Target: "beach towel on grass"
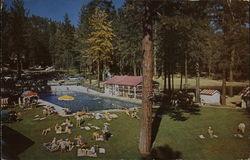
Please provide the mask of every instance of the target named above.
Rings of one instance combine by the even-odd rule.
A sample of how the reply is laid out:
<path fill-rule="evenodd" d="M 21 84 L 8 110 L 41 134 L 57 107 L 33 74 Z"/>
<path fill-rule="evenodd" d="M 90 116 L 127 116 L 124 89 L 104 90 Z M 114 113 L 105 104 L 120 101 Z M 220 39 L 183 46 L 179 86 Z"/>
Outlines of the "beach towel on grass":
<path fill-rule="evenodd" d="M 97 154 L 96 153 L 92 155 L 87 155 L 80 149 L 78 149 L 77 152 L 77 156 L 79 157 L 83 156 L 90 157 L 97 157 Z"/>
<path fill-rule="evenodd" d="M 206 138 L 202 135 L 199 135 L 200 140 L 201 139 L 205 139 Z"/>
<path fill-rule="evenodd" d="M 99 153 L 105 154 L 105 149 L 103 148 L 99 148 Z"/>
<path fill-rule="evenodd" d="M 115 114 L 111 114 L 110 117 L 113 118 L 118 118 L 118 115 Z"/>
<path fill-rule="evenodd" d="M 86 127 L 81 127 L 81 129 L 83 129 L 87 130 L 87 131 L 91 129 L 89 126 L 84 126 Z"/>
<path fill-rule="evenodd" d="M 54 152 L 58 150 L 59 148 L 59 147 L 52 149 L 50 144 L 48 143 L 44 143 L 43 146 L 47 148 L 46 149 L 50 151 L 50 152 Z"/>

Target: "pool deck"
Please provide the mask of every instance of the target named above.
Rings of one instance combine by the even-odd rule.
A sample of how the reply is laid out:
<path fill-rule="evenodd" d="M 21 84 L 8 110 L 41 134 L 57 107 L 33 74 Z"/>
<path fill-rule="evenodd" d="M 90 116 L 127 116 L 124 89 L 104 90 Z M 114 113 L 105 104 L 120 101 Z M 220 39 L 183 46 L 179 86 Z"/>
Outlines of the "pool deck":
<path fill-rule="evenodd" d="M 44 107 L 49 106 L 51 106 L 55 108 L 55 111 L 59 114 L 57 115 L 64 116 L 65 116 L 64 108 L 55 104 L 45 101 L 41 99 L 39 99 L 38 102 L 40 104 L 44 106 Z"/>

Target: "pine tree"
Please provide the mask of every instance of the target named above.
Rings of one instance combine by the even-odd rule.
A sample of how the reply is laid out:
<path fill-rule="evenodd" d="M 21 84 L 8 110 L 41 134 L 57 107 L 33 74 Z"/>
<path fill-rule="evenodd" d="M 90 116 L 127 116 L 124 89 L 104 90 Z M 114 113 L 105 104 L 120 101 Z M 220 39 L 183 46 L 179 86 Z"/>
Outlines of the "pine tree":
<path fill-rule="evenodd" d="M 89 37 L 86 42 L 89 46 L 89 47 L 85 52 L 92 61 L 97 63 L 97 75 L 98 87 L 100 87 L 100 66 L 102 61 L 106 66 L 108 62 L 110 63 L 111 58 L 111 54 L 113 50 L 112 40 L 115 35 L 114 35 L 111 23 L 107 18 L 108 16 L 106 12 L 98 7 L 96 7 L 94 14 L 90 17 L 89 22 L 91 28 L 91 32 L 90 32 L 88 37 Z"/>
<path fill-rule="evenodd" d="M 25 9 L 24 8 L 24 4 L 22 0 L 13 0 L 10 12 L 10 35 L 13 46 L 12 52 L 16 55 L 17 64 L 17 68 L 18 78 L 21 78 L 21 72 L 22 64 L 21 60 L 25 52 L 25 47 L 26 49 L 25 42 L 26 29 L 25 27 L 27 20 L 26 15 L 27 13 Z"/>

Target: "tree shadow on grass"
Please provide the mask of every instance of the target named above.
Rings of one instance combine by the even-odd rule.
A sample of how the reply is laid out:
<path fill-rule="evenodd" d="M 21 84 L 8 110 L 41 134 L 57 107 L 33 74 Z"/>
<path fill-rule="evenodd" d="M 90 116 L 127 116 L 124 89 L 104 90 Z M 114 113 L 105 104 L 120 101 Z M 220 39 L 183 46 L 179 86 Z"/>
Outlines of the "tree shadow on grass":
<path fill-rule="evenodd" d="M 144 157 L 142 157 L 142 160 L 173 160 L 182 159 L 182 153 L 178 151 L 175 151 L 167 145 L 163 146 L 161 146 L 153 148 L 150 154 Z"/>
<path fill-rule="evenodd" d="M 33 141 L 20 133 L 12 129 L 7 126 L 3 125 L 1 129 L 2 129 L 1 147 L 2 154 L 1 156 L 6 158 L 4 159 L 18 160 L 18 154 L 22 153 L 23 152 L 28 148 L 34 144 L 34 141 Z"/>
<path fill-rule="evenodd" d="M 153 144 L 156 138 L 160 125 L 163 115 L 167 115 L 172 119 L 176 121 L 185 121 L 189 118 L 184 114 L 187 113 L 191 115 L 200 115 L 200 107 L 189 100 L 190 101 L 186 101 L 187 97 L 189 98 L 187 94 L 183 93 L 182 94 L 184 95 L 178 95 L 179 99 L 176 99 L 177 96 L 170 96 L 166 94 L 162 96 L 161 100 L 161 104 L 159 108 L 155 111 L 155 115 L 153 119 L 152 128 L 152 144 Z M 173 102 L 177 102 L 178 100 L 178 104 Z"/>

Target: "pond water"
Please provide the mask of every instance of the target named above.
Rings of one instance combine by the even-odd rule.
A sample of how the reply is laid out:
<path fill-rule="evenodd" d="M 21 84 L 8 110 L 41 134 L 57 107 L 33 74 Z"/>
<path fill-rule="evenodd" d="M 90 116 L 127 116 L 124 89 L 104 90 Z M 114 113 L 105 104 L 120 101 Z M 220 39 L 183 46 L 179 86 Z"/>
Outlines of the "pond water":
<path fill-rule="evenodd" d="M 91 95 L 73 91 L 68 91 L 70 92 L 61 92 L 56 94 L 54 93 L 45 93 L 39 94 L 39 97 L 44 100 L 49 102 L 71 110 L 73 112 L 81 110 L 94 111 L 102 110 L 115 109 L 120 109 L 123 107 L 129 108 L 138 107 L 139 105 L 134 103 L 128 102 L 126 102 L 119 100 L 108 98 L 99 97 Z M 75 99 L 71 101 L 64 101 L 58 100 L 58 96 L 59 97 L 63 95 L 69 95 L 74 97 Z"/>

